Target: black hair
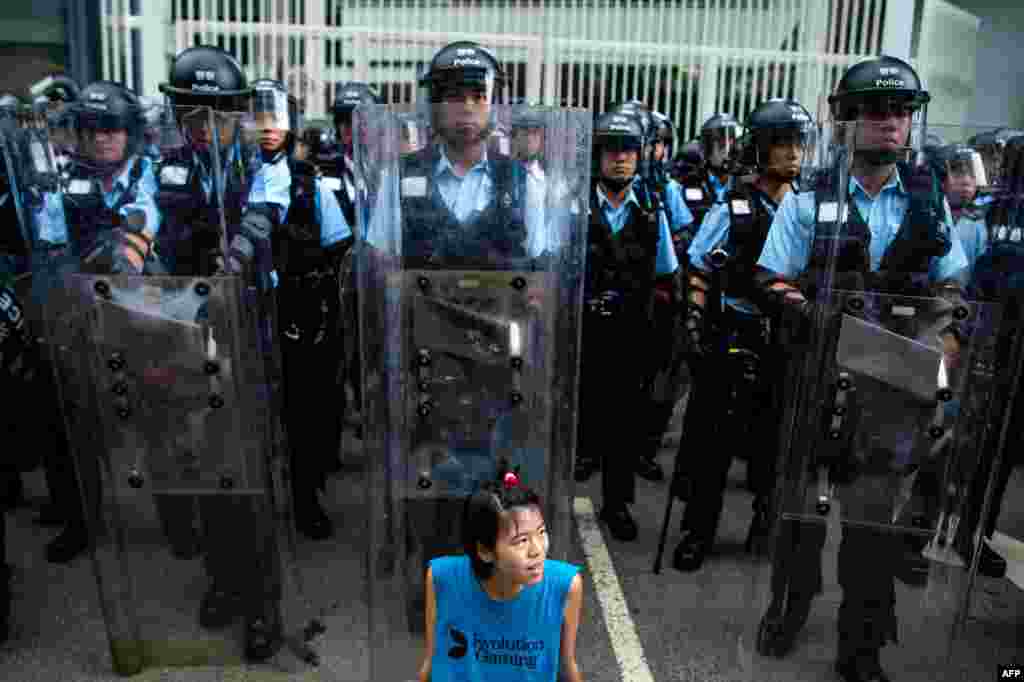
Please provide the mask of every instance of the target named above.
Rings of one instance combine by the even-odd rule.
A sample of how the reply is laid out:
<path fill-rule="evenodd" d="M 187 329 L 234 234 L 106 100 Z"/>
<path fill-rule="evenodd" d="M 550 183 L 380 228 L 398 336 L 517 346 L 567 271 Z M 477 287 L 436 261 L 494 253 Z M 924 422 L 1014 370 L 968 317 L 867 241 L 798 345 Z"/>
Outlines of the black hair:
<path fill-rule="evenodd" d="M 473 572 L 481 582 L 491 577 L 494 572 L 494 565 L 481 560 L 477 551 L 477 543 L 492 549 L 496 546 L 501 522 L 501 515 L 516 508 L 535 506 L 541 509 L 541 501 L 537 493 L 520 482 L 516 485 L 508 486 L 503 482 L 507 473 L 513 473 L 518 479 L 518 467 L 511 469 L 503 458 L 499 463 L 496 479 L 484 482 L 479 489 L 467 497 L 464 508 L 462 527 L 462 541 L 465 552 L 470 558 Z"/>

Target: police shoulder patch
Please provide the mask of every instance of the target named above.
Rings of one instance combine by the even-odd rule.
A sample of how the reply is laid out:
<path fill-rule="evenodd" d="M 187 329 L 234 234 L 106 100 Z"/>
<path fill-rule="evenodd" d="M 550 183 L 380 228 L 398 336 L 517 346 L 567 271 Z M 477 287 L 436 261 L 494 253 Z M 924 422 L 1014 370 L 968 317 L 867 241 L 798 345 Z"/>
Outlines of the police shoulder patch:
<path fill-rule="evenodd" d="M 401 181 L 401 195 L 407 197 L 425 197 L 427 189 L 427 178 L 423 176 L 404 177 Z"/>
<path fill-rule="evenodd" d="M 731 202 L 732 213 L 736 215 L 749 215 L 751 212 L 749 201 L 745 199 L 733 199 Z"/>
<path fill-rule="evenodd" d="M 161 168 L 160 175 L 160 183 L 167 185 L 183 185 L 187 183 L 189 174 L 189 168 L 179 165 L 168 165 Z"/>
<path fill-rule="evenodd" d="M 67 190 L 68 194 L 74 194 L 79 195 L 86 194 L 90 194 L 92 190 L 92 183 L 86 179 L 77 178 L 69 180 L 68 189 Z"/>

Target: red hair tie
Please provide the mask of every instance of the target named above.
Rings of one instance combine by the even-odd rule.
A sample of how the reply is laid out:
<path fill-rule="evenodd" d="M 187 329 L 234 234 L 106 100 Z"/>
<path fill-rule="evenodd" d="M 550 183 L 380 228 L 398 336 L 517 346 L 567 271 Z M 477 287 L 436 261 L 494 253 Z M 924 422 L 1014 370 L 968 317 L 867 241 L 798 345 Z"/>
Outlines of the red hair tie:
<path fill-rule="evenodd" d="M 518 477 L 514 472 L 507 472 L 503 478 L 504 487 L 507 489 L 517 487 L 521 484 Z"/>

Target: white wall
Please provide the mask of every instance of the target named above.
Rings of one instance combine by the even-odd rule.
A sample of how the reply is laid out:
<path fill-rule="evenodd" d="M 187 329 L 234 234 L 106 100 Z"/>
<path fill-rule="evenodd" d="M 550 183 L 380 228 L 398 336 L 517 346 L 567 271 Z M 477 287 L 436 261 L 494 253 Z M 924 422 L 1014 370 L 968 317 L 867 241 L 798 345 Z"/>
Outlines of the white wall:
<path fill-rule="evenodd" d="M 1024 126 L 1024 64 L 1024 4 L 1018 0 L 951 0 L 957 5 L 979 17 L 981 21 L 976 63 L 976 77 L 977 85 L 973 105 L 970 109 L 968 120 L 977 125 L 1006 125 Z"/>

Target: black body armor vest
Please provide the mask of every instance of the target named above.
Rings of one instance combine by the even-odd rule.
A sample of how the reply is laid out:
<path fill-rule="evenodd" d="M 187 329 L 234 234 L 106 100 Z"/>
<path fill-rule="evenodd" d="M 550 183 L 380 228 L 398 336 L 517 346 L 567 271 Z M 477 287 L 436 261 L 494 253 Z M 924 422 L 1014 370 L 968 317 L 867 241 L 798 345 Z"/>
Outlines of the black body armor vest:
<path fill-rule="evenodd" d="M 634 190 L 641 207 L 629 207 L 629 216 L 624 226 L 618 233 L 614 233 L 598 202 L 596 185 L 591 192 L 585 291 L 587 298 L 597 297 L 606 292 L 616 292 L 622 296 L 624 306 L 628 309 L 646 305 L 652 294 L 655 280 L 657 249 L 660 233 L 657 214 L 651 200 L 642 183 L 634 183 Z"/>
<path fill-rule="evenodd" d="M 909 203 L 899 230 L 885 252 L 878 272 L 871 272 L 870 252 L 871 234 L 870 229 L 854 203 L 852 195 L 847 198 L 848 220 L 842 233 L 842 222 L 836 211 L 822 211 L 823 206 L 837 206 L 838 189 L 835 185 L 837 173 L 831 171 L 819 179 L 815 191 L 817 219 L 809 264 L 803 276 L 802 289 L 806 295 L 813 296 L 819 287 L 825 286 L 830 242 L 839 234 L 834 269 L 833 289 L 866 290 L 898 295 L 927 297 L 933 295 L 929 272 L 932 259 L 944 256 L 951 246 L 951 238 L 943 227 L 944 211 L 940 193 L 936 197 L 930 184 L 934 180 L 930 173 L 913 173 L 906 164 L 900 162 L 897 166 L 904 187 L 909 195 Z M 824 221 L 823 215 L 833 219 Z"/>
<path fill-rule="evenodd" d="M 122 224 L 122 218 L 119 212 L 124 206 L 135 201 L 138 184 L 142 174 L 142 166 L 141 159 L 135 158 L 132 163 L 127 187 L 112 207 L 106 206 L 100 181 L 96 179 L 81 166 L 72 166 L 66 185 L 63 201 L 70 245 L 79 256 L 84 256 L 93 250 L 101 236 Z"/>
<path fill-rule="evenodd" d="M 401 189 L 401 208 L 404 225 L 402 253 L 405 260 L 414 267 L 456 267 L 505 268 L 516 267 L 513 261 L 525 261 L 527 254 L 525 246 L 527 231 L 525 220 L 526 196 L 526 174 L 520 164 L 506 157 L 490 156 L 487 162 L 490 167 L 494 194 L 486 207 L 470 214 L 464 222 L 458 221 L 445 205 L 433 177 L 437 156 L 435 151 L 407 156 L 402 160 Z"/>
<path fill-rule="evenodd" d="M 158 189 L 157 200 L 164 221 L 157 239 L 157 251 L 169 271 L 177 275 L 206 275 L 213 271 L 212 254 L 220 248 L 220 231 L 219 214 L 214 193 L 206 194 L 200 175 L 206 172 L 194 159 L 190 151 L 164 157 L 157 176 Z M 224 209 L 229 242 L 240 222 L 249 194 L 256 168 L 252 160 L 241 159 L 231 163 L 225 175 Z"/>
<path fill-rule="evenodd" d="M 762 251 L 773 220 L 773 215 L 768 209 L 766 204 L 771 204 L 773 208 L 778 208 L 764 193 L 746 184 L 739 184 L 736 188 L 728 191 L 725 196 L 730 221 L 728 238 L 724 247 L 729 257 L 722 274 L 723 293 L 733 298 L 744 298 L 755 302 L 759 296 L 755 281 L 756 265 Z"/>
<path fill-rule="evenodd" d="M 698 231 L 705 217 L 716 202 L 716 195 L 705 176 L 695 174 L 684 177 L 680 182 L 684 201 L 694 218 L 694 234 Z"/>
<path fill-rule="evenodd" d="M 321 270 L 326 264 L 326 251 L 321 244 L 322 225 L 317 212 L 317 186 L 315 168 L 307 162 L 293 160 L 290 165 L 291 172 L 290 205 L 285 222 L 275 228 L 272 234 L 273 265 L 282 276 L 302 275 Z"/>

